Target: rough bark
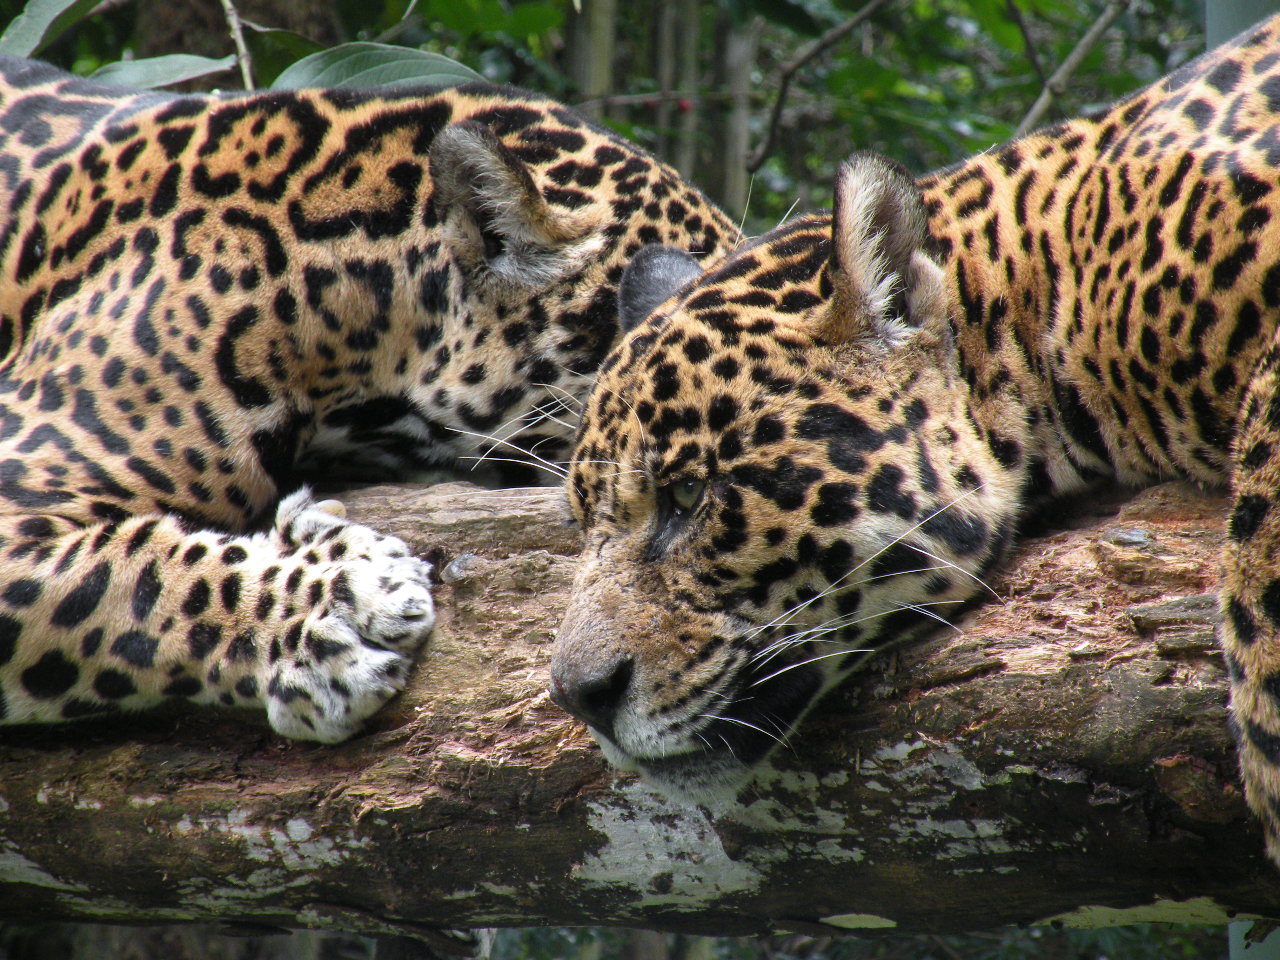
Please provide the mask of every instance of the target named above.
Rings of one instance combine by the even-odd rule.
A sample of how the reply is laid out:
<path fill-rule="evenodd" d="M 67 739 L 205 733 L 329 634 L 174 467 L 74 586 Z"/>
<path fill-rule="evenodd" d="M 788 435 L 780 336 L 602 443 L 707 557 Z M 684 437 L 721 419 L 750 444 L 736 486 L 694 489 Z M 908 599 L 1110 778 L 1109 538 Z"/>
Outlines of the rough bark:
<path fill-rule="evenodd" d="M 757 49 L 763 21 L 754 15 L 741 24 L 727 13 L 722 16 L 723 43 L 718 52 L 722 83 L 729 95 L 729 106 L 720 122 L 723 131 L 722 152 L 717 151 L 719 170 L 713 173 L 711 182 L 719 190 L 716 199 L 732 217 L 744 217 L 749 198 L 750 178 L 747 168 L 751 134 L 752 106 L 752 68 L 757 60 Z"/>
<path fill-rule="evenodd" d="M 603 120 L 605 101 L 613 90 L 617 10 L 617 0 L 593 0 L 570 16 L 570 42 L 569 61 L 570 73 L 577 85 L 582 102 L 577 107 L 578 111 L 593 120 Z"/>
<path fill-rule="evenodd" d="M 950 633 L 870 668 L 830 699 L 732 808 L 713 811 L 666 801 L 630 778 L 612 776 L 583 730 L 550 703 L 543 686 L 550 643 L 570 584 L 577 534 L 563 522 L 558 491 L 481 491 L 451 488 L 378 487 L 348 495 L 352 516 L 403 536 L 454 581 L 439 587 L 440 625 L 407 693 L 380 715 L 369 735 L 337 748 L 284 742 L 251 716 L 189 711 L 56 728 L 0 731 L 0 919 L 130 922 L 236 921 L 426 938 L 431 927 L 604 923 L 719 934 L 883 928 L 938 932 L 1059 919 L 1067 924 L 1280 916 L 1280 876 L 1267 865 L 1237 787 L 1223 707 L 1225 684 L 1212 638 L 1213 588 L 1224 503 L 1174 485 L 1147 490 L 1117 508 L 1092 504 L 1065 529 L 1028 541 L 992 585 L 999 596 Z"/>

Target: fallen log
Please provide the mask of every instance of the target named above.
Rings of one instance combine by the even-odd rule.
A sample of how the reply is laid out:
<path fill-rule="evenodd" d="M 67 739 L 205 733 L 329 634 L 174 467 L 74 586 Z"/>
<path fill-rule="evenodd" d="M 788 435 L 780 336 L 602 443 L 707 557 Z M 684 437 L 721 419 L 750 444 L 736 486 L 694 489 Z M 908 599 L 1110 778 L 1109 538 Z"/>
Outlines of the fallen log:
<path fill-rule="evenodd" d="M 408 690 L 358 740 L 336 747 L 286 742 L 252 716 L 190 709 L 55 728 L 0 728 L 0 920 L 134 923 L 236 922 L 438 940 L 433 929 L 542 924 L 614 924 L 726 936 L 793 930 L 816 934 L 871 928 L 940 933 L 1023 923 L 1225 922 L 1231 917 L 1280 916 L 1280 873 L 1270 868 L 1241 796 L 1225 721 L 1223 668 L 1213 644 L 1214 588 L 1225 503 L 1176 484 L 1150 489 L 1121 504 L 1086 504 L 1060 529 L 1027 541 L 991 585 L 999 596 L 943 636 L 878 662 L 832 696 L 734 805 L 714 810 L 671 802 L 607 768 L 586 733 L 547 699 L 544 682 L 551 643 L 567 595 L 578 543 L 555 490 L 488 491 L 450 485 L 371 487 L 345 496 L 352 517 L 403 537 L 441 571 L 439 626 Z"/>

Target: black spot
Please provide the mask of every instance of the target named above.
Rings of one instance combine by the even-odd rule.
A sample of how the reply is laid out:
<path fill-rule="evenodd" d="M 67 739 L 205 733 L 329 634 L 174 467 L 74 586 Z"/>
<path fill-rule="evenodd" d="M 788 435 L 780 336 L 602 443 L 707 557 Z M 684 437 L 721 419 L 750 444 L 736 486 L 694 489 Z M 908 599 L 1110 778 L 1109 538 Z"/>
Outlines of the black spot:
<path fill-rule="evenodd" d="M 214 624 L 201 622 L 192 626 L 188 633 L 187 639 L 189 652 L 196 660 L 203 660 L 216 648 L 221 638 L 221 627 Z"/>
<path fill-rule="evenodd" d="M 162 695 L 176 697 L 192 697 L 203 691 L 203 685 L 197 678 L 189 676 L 182 676 L 173 680 L 162 689 Z"/>
<path fill-rule="evenodd" d="M 110 700 L 122 699 L 137 692 L 136 687 L 131 678 L 126 674 L 114 669 L 109 668 L 100 671 L 94 681 L 93 689 L 100 697 Z"/>
<path fill-rule="evenodd" d="M 752 489 L 761 496 L 772 501 L 782 510 L 794 510 L 804 505 L 806 492 L 811 485 L 822 478 L 823 474 L 819 468 L 808 466 L 798 467 L 790 457 L 784 456 L 776 459 L 771 469 L 758 464 L 745 464 L 734 467 L 731 472 L 734 481 Z"/>
<path fill-rule="evenodd" d="M 37 699 L 53 699 L 67 692 L 77 682 L 80 670 L 59 651 L 48 651 L 36 663 L 24 671 L 21 676 L 22 685 L 29 695 Z"/>
<path fill-rule="evenodd" d="M 104 635 L 104 629 L 101 627 L 96 627 L 85 634 L 81 641 L 80 650 L 82 658 L 89 658 L 94 656 L 99 652 Z"/>
<path fill-rule="evenodd" d="M 1239 64 L 1227 58 L 1221 62 L 1205 76 L 1205 82 L 1224 94 L 1228 93 L 1235 88 L 1241 77 L 1241 68 Z"/>
<path fill-rule="evenodd" d="M 895 464 L 883 464 L 867 484 L 867 504 L 871 509 L 881 513 L 893 513 L 905 520 L 913 518 L 916 513 L 916 505 L 914 497 L 908 492 L 901 491 L 901 487 L 906 477 L 902 468 Z"/>
<path fill-rule="evenodd" d="M 3 599 L 11 607 L 28 607 L 38 600 L 42 592 L 42 585 L 38 580 L 23 578 L 15 581 L 6 586 L 3 591 Z"/>
<path fill-rule="evenodd" d="M 1271 621 L 1273 625 L 1280 626 L 1280 579 L 1273 579 L 1266 586 L 1259 597 L 1259 601 L 1264 613 Z"/>
<path fill-rule="evenodd" d="M 239 632 L 228 645 L 227 654 L 228 661 L 235 662 L 251 662 L 257 660 L 257 649 L 254 632 L 249 630 Z"/>
<path fill-rule="evenodd" d="M 1269 498 L 1257 495 L 1244 495 L 1237 499 L 1229 524 L 1229 537 L 1238 542 L 1246 541 L 1256 533 L 1269 511 L 1271 503 Z"/>
<path fill-rule="evenodd" d="M 118 636 L 111 645 L 109 652 L 137 668 L 151 668 L 154 664 L 154 657 L 160 642 L 157 638 L 143 631 L 137 630 L 130 630 Z"/>
<path fill-rule="evenodd" d="M 0 667 L 11 660 L 16 649 L 17 640 L 22 630 L 22 623 L 10 615 L 0 615 Z"/>
<path fill-rule="evenodd" d="M 132 612 L 136 621 L 141 622 L 149 617 L 159 596 L 162 589 L 162 582 L 160 578 L 156 561 L 150 561 L 140 573 L 134 589 L 132 600 Z"/>
<path fill-rule="evenodd" d="M 732 397 L 726 394 L 721 394 L 716 397 L 708 407 L 707 420 L 707 427 L 719 435 L 734 422 L 738 414 L 738 404 Z"/>
<path fill-rule="evenodd" d="M 981 518 L 975 515 L 963 513 L 953 508 L 939 511 L 922 523 L 921 528 L 925 533 L 942 541 L 953 552 L 964 555 L 976 554 L 986 546 L 990 533 L 987 523 Z"/>
<path fill-rule="evenodd" d="M 57 627 L 68 628 L 77 626 L 95 612 L 109 584 L 111 575 L 109 563 L 104 561 L 93 568 L 72 591 L 67 594 L 55 609 L 50 618 L 50 624 Z"/>
<path fill-rule="evenodd" d="M 232 573 L 223 579 L 220 590 L 223 607 L 229 612 L 234 611 L 239 601 L 241 589 L 241 578 L 239 574 Z"/>
<path fill-rule="evenodd" d="M 924 555 L 900 540 L 887 546 L 874 557 L 870 571 L 872 577 L 883 578 L 899 575 L 919 572 L 922 566 L 926 566 Z"/>
<path fill-rule="evenodd" d="M 817 489 L 817 503 L 810 509 L 810 516 L 815 524 L 822 527 L 840 526 L 855 519 L 860 511 L 856 501 L 858 486 L 850 483 L 825 483 Z"/>

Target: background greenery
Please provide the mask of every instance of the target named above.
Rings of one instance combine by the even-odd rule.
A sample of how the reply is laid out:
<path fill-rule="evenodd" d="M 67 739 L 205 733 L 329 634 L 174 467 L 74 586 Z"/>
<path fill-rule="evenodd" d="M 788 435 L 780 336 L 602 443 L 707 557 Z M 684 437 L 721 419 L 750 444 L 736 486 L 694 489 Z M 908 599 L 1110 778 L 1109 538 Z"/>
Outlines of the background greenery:
<path fill-rule="evenodd" d="M 754 232 L 772 226 L 794 207 L 803 210 L 827 204 L 835 164 L 855 148 L 880 150 L 921 173 L 1007 140 L 1057 67 L 1110 0 L 891 0 L 849 35 L 797 70 L 782 112 L 778 138 L 760 170 L 748 177 L 743 156 L 760 150 L 782 69 L 804 46 L 860 9 L 864 0 L 241 0 L 235 5 L 251 25 L 245 32 L 259 87 L 269 85 L 292 60 L 343 40 L 380 41 L 455 58 L 492 81 L 527 86 L 577 105 L 668 160 L 701 185 Z M 40 56 L 85 75 L 123 59 L 182 52 L 225 57 L 233 52 L 219 0 L 79 0 L 93 11 L 42 51 Z M 1199 53 L 1204 45 L 1199 0 L 1133 0 L 1071 78 L 1046 120 L 1095 110 L 1157 78 Z M 227 69 L 201 82 L 228 90 L 243 86 L 237 70 Z M 0 0 L 0 24 L 11 20 L 24 6 L 22 0 Z M 44 5 L 68 5 L 75 0 L 43 0 Z"/>
<path fill-rule="evenodd" d="M 257 87 L 315 76 L 317 51 L 331 51 L 324 67 L 341 82 L 368 83 L 342 42 L 377 42 L 394 47 L 390 77 L 456 79 L 457 68 L 420 52 L 451 57 L 490 81 L 528 86 L 574 104 L 676 165 L 758 233 L 799 209 L 826 205 L 835 165 L 854 148 L 880 150 L 921 173 L 1008 139 L 1056 69 L 1110 0 L 891 0 L 840 41 L 795 70 L 775 141 L 753 176 L 746 169 L 764 144 L 781 77 L 806 46 L 856 13 L 864 0 L 236 0 Z M 904 958 L 915 960 L 1171 960 L 1227 956 L 1224 930 L 1133 926 L 1092 932 L 1041 928 L 964 937 L 898 936 L 828 940 L 797 936 L 755 940 L 715 940 L 616 930 L 500 930 L 494 950 L 496 960 L 588 960 L 617 956 L 640 960 L 838 960 Z M 237 90 L 244 85 L 221 0 L 0 0 L 0 28 L 21 15 L 64 13 L 59 26 L 25 49 L 83 75 L 97 72 L 137 84 L 186 78 L 179 88 Z M 1133 0 L 1070 79 L 1046 120 L 1096 110 L 1180 65 L 1202 50 L 1201 9 L 1195 0 Z M 138 62 L 177 53 L 210 59 L 155 62 L 152 75 L 140 73 Z"/>

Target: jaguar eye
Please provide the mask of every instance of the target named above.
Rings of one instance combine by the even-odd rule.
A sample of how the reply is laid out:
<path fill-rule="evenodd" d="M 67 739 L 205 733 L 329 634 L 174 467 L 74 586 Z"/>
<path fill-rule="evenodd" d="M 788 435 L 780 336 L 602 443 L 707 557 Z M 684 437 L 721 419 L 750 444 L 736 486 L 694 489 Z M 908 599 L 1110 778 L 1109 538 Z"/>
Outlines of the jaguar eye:
<path fill-rule="evenodd" d="M 676 507 L 683 511 L 690 511 L 699 503 L 705 488 L 705 482 L 695 479 L 686 479 L 675 484 L 669 488 L 672 501 Z"/>

